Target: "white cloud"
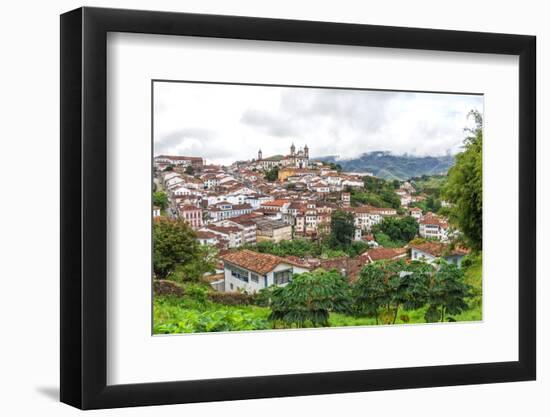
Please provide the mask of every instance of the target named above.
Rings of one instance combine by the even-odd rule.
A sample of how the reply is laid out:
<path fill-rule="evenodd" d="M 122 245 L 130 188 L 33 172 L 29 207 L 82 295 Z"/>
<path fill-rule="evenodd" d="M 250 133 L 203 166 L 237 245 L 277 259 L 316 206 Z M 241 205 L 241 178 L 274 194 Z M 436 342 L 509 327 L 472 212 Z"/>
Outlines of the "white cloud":
<path fill-rule="evenodd" d="M 397 92 L 308 88 L 273 87 L 218 84 L 154 82 L 154 153 L 202 156 L 209 162 L 227 164 L 234 161 L 253 158 L 260 147 L 265 155 L 286 153 L 292 142 L 298 147 L 308 144 L 311 156 L 338 155 L 342 158 L 353 158 L 365 152 L 383 150 L 398 154 L 427 155 L 440 155 L 459 152 L 464 136 L 464 127 L 468 124 L 467 115 L 471 109 L 483 110 L 483 97 L 478 95 Z"/>

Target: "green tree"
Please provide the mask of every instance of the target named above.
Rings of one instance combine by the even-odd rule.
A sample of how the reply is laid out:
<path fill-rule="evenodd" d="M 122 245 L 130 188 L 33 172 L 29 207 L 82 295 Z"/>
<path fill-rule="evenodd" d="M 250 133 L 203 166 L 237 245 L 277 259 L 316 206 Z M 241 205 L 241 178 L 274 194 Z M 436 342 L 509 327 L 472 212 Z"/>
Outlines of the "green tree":
<path fill-rule="evenodd" d="M 482 247 L 482 138 L 482 115 L 476 111 L 471 111 L 469 115 L 475 119 L 475 128 L 467 130 L 468 134 L 464 141 L 464 151 L 457 155 L 455 165 L 449 170 L 447 183 L 443 190 L 443 197 L 454 205 L 449 210 L 451 220 L 461 231 L 472 248 L 480 251 Z"/>
<path fill-rule="evenodd" d="M 338 272 L 332 271 L 318 270 L 294 276 L 291 282 L 285 287 L 270 288 L 271 312 L 269 320 L 281 323 L 286 327 L 324 327 L 329 326 L 329 312 L 334 311 L 347 311 L 350 304 L 349 284 Z"/>
<path fill-rule="evenodd" d="M 161 218 L 155 220 L 153 228 L 153 267 L 155 276 L 160 279 L 164 279 L 174 272 L 176 267 L 199 261 L 201 252 L 199 245 L 195 238 L 196 236 L 194 232 L 187 223 L 181 220 L 176 221 Z"/>
<path fill-rule="evenodd" d="M 157 191 L 153 193 L 153 203 L 154 205 L 160 207 L 163 211 L 164 209 L 165 211 L 168 206 L 168 197 L 166 193 L 162 191 Z"/>
<path fill-rule="evenodd" d="M 195 172 L 193 166 L 191 165 L 189 165 L 186 167 L 184 172 L 189 175 L 194 175 Z"/>
<path fill-rule="evenodd" d="M 468 304 L 465 299 L 470 296 L 471 287 L 464 282 L 464 274 L 462 270 L 455 265 L 441 261 L 438 271 L 431 278 L 428 291 L 427 301 L 429 305 L 427 312 L 426 310 L 425 318 L 427 322 L 432 322 L 445 321 L 446 315 L 451 316 L 461 313 L 469 308 Z"/>
<path fill-rule="evenodd" d="M 268 181 L 273 182 L 277 180 L 278 178 L 279 167 L 277 166 L 275 166 L 265 173 L 265 179 Z"/>
<path fill-rule="evenodd" d="M 401 201 L 399 196 L 395 192 L 394 181 L 388 181 L 376 177 L 366 176 L 363 178 L 364 190 L 353 190 L 351 194 L 351 200 L 352 204 L 357 203 L 369 204 L 378 207 L 391 207 L 396 209 L 401 206 Z M 400 184 L 398 180 L 396 184 Z"/>
<path fill-rule="evenodd" d="M 363 241 L 353 241 L 350 245 L 346 250 L 346 254 L 347 253 L 349 257 L 353 258 L 361 254 L 366 251 L 369 247 L 367 243 Z"/>
<path fill-rule="evenodd" d="M 353 214 L 342 210 L 335 210 L 331 216 L 331 229 L 329 239 L 329 244 L 332 249 L 345 249 L 351 244 L 355 230 Z"/>
<path fill-rule="evenodd" d="M 414 238 L 417 235 L 419 228 L 417 221 L 412 216 L 407 216 L 402 218 L 390 217 L 385 217 L 382 222 L 372 227 L 373 233 L 377 234 L 382 233 L 388 236 L 392 241 L 401 242 L 408 242 Z"/>
<path fill-rule="evenodd" d="M 380 194 L 380 198 L 384 201 L 385 205 L 397 209 L 401 207 L 401 200 L 400 198 L 394 191 L 390 190 L 383 190 Z"/>
<path fill-rule="evenodd" d="M 342 167 L 341 165 L 333 162 L 331 162 L 329 163 L 328 164 L 330 168 L 330 169 L 335 170 L 338 172 L 341 172 L 343 168 Z"/>
<path fill-rule="evenodd" d="M 218 252 L 214 246 L 204 245 L 199 245 L 195 256 L 189 261 L 177 266 L 174 275 L 174 280 L 179 281 L 200 281 L 204 275 L 208 273 L 214 273 L 215 271 L 216 259 Z"/>
<path fill-rule="evenodd" d="M 426 302 L 430 272 L 434 269 L 431 265 L 421 262 L 415 262 L 407 263 L 401 259 L 397 261 L 384 261 L 372 263 L 365 266 L 360 273 L 359 278 L 352 287 L 352 297 L 355 314 L 376 317 L 376 323 L 395 324 L 400 307 L 409 310 L 422 307 Z"/>
<path fill-rule="evenodd" d="M 435 195 L 429 195 L 426 200 L 425 203 L 425 211 L 438 212 L 441 208 L 441 204 L 440 200 L 435 197 L 433 196 Z"/>

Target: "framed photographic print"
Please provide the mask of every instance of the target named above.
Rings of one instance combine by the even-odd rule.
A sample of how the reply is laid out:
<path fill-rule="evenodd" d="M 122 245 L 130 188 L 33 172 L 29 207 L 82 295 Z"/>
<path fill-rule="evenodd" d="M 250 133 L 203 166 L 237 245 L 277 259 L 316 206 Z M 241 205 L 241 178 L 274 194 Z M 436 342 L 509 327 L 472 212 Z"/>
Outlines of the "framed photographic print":
<path fill-rule="evenodd" d="M 85 409 L 533 380 L 536 374 L 535 37 L 527 36 L 244 17 L 90 8 L 81 8 L 61 15 L 61 401 Z"/>

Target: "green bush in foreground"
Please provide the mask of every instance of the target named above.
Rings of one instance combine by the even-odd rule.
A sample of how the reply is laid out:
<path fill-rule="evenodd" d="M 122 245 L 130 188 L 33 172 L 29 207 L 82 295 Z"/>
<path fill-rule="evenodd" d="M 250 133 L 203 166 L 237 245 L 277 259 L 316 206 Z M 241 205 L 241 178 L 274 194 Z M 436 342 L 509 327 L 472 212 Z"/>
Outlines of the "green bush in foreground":
<path fill-rule="evenodd" d="M 154 308 L 154 323 L 153 334 L 160 334 L 213 332 L 255 330 L 269 329 L 271 325 L 267 319 L 268 310 L 250 306 L 237 307 L 223 306 L 204 300 L 201 295 L 199 300 L 189 299 L 180 299 L 172 297 L 155 299 Z"/>
<path fill-rule="evenodd" d="M 350 302 L 349 285 L 337 272 L 328 272 L 321 269 L 310 273 L 305 273 L 295 276 L 291 282 L 285 287 L 278 287 L 270 291 L 271 302 L 270 307 L 272 311 L 269 317 L 271 321 L 282 323 L 286 327 L 323 327 L 329 325 L 329 312 L 334 311 L 345 311 L 349 309 Z"/>

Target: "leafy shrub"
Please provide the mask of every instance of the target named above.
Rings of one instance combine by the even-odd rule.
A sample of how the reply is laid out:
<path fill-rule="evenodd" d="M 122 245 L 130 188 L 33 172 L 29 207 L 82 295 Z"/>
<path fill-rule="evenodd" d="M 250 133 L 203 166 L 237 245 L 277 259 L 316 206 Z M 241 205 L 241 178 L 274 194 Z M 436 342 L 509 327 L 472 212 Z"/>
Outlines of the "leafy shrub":
<path fill-rule="evenodd" d="M 427 299 L 429 306 L 425 318 L 427 322 L 441 321 L 445 321 L 447 315 L 452 316 L 460 313 L 469 309 L 469 306 L 465 299 L 471 296 L 471 286 L 464 282 L 464 271 L 453 264 L 446 263 L 445 261 L 441 261 L 438 271 L 433 276 L 430 282 Z"/>
<path fill-rule="evenodd" d="M 186 333 L 207 332 L 214 332 L 267 329 L 271 327 L 269 323 L 266 319 L 252 313 L 233 309 L 219 309 L 206 311 L 188 310 L 182 311 L 178 320 L 155 324 L 154 329 L 154 334 Z"/>
<path fill-rule="evenodd" d="M 201 301 L 190 297 L 184 296 L 183 298 L 169 297 L 159 297 L 154 299 L 154 325 L 153 330 L 155 334 L 209 332 L 230 331 L 264 329 L 271 328 L 271 324 L 267 318 L 269 310 L 253 306 L 224 306 L 214 303 L 209 300 Z M 196 286 L 190 293 L 202 294 L 200 287 Z"/>
<path fill-rule="evenodd" d="M 307 327 L 328 326 L 329 312 L 334 311 L 345 311 L 349 309 L 350 301 L 349 284 L 336 272 L 329 272 L 322 270 L 317 270 L 313 272 L 296 275 L 286 287 L 277 287 L 271 290 L 271 312 L 269 319 L 286 327 Z"/>
<path fill-rule="evenodd" d="M 418 232 L 419 228 L 417 221 L 413 217 L 407 216 L 401 218 L 385 217 L 382 222 L 373 226 L 372 230 L 374 234 L 384 233 L 386 235 L 393 241 L 403 241 L 407 242 L 414 238 Z"/>
<path fill-rule="evenodd" d="M 358 315 L 373 317 L 385 324 L 395 324 L 400 307 L 410 310 L 422 307 L 426 302 L 426 298 L 428 294 L 429 280 L 433 269 L 431 265 L 421 262 L 412 262 L 408 263 L 402 260 L 396 261 L 381 261 L 366 265 L 362 270 L 358 279 L 352 287 L 352 293 L 354 304 L 354 312 Z"/>
<path fill-rule="evenodd" d="M 187 285 L 185 288 L 185 295 L 200 304 L 206 304 L 209 293 L 209 290 L 205 287 L 201 285 Z"/>

